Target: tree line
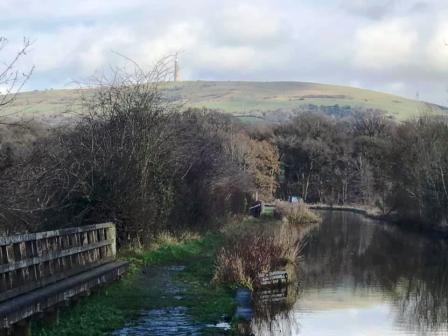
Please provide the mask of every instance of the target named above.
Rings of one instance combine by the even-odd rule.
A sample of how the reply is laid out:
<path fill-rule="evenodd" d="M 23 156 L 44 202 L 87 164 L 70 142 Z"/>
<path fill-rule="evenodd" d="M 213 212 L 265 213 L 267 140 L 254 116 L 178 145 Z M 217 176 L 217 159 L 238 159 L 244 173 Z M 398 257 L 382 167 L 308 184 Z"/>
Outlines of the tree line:
<path fill-rule="evenodd" d="M 163 62 L 148 73 L 137 67 L 130 73 L 116 68 L 112 77 L 97 79 L 94 90 L 83 99 L 83 113 L 75 119 L 72 125 L 64 125 L 39 138 L 30 148 L 15 150 L 0 137 L 0 226 L 4 234 L 27 231 L 33 231 L 108 221 L 118 224 L 120 244 L 141 244 L 149 241 L 153 235 L 165 230 L 173 231 L 217 226 L 232 215 L 245 214 L 256 196 L 265 201 L 300 196 L 306 202 L 333 204 L 358 204 L 374 206 L 406 223 L 418 223 L 429 227 L 448 222 L 448 123 L 446 117 L 428 115 L 398 123 L 377 110 L 359 110 L 339 117 L 317 111 L 304 112 L 279 124 L 245 124 L 230 115 L 207 109 L 186 109 L 164 98 L 158 84 L 167 74 Z M 9 92 L 12 100 L 17 91 Z"/>
<path fill-rule="evenodd" d="M 379 111 L 364 111 L 345 118 L 333 118 L 323 114 L 313 113 L 303 113 L 289 122 L 273 128 L 268 136 L 278 147 L 282 169 L 278 196 L 284 198 L 290 195 L 299 195 L 307 202 L 317 202 L 331 204 L 357 204 L 377 206 L 385 214 L 393 214 L 402 222 L 423 224 L 430 227 L 447 222 L 448 210 L 447 176 L 448 172 L 448 118 L 441 116 L 423 115 L 417 118 L 403 122 L 392 121 Z"/>

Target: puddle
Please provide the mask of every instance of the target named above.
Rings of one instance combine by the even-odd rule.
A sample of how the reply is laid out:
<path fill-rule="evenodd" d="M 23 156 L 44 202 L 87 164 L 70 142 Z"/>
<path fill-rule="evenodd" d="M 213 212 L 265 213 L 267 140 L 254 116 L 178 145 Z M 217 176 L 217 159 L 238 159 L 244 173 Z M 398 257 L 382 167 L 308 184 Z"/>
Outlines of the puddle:
<path fill-rule="evenodd" d="M 201 335 L 206 331 L 213 331 L 213 335 L 225 335 L 225 331 L 229 330 L 230 326 L 226 323 L 220 323 L 213 325 L 195 322 L 188 313 L 188 309 L 185 306 L 177 305 L 173 307 L 165 307 L 143 311 L 139 315 L 132 323 L 112 333 L 113 336 L 151 336 L 155 335 L 178 336 L 186 335 L 191 336 Z M 162 299 L 173 299 L 176 301 L 181 301 L 187 285 L 173 281 L 173 277 L 178 273 L 184 270 L 185 266 L 169 266 L 167 267 L 152 267 L 144 269 L 142 273 L 142 280 L 145 286 L 152 286 L 157 288 L 158 297 Z"/>
<path fill-rule="evenodd" d="M 183 307 L 169 307 L 171 308 L 156 309 L 143 313 L 135 326 L 126 327 L 113 333 L 114 336 L 148 335 L 164 335 L 169 336 L 174 335 L 178 336 L 185 335 L 201 335 L 201 330 L 205 328 L 205 325 L 201 325 L 194 322 L 187 314 L 187 308 Z"/>

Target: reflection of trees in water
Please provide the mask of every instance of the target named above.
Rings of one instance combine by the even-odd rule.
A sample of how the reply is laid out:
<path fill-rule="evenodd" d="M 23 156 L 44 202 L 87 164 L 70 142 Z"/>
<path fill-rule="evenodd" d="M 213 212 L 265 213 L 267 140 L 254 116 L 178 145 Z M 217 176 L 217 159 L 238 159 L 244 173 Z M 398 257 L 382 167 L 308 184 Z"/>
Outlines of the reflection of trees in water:
<path fill-rule="evenodd" d="M 448 262 L 446 256 L 448 251 L 447 242 L 440 240 L 432 240 L 401 231 L 396 228 L 375 223 L 361 216 L 344 212 L 325 213 L 325 221 L 331 221 L 332 224 L 322 225 L 319 232 L 310 239 L 305 250 L 305 257 L 302 266 L 301 278 L 304 288 L 345 287 L 352 287 L 364 290 L 379 287 L 386 293 L 397 309 L 397 322 L 422 334 L 426 331 L 446 326 L 448 318 Z"/>
<path fill-rule="evenodd" d="M 420 264 L 409 270 L 409 274 L 402 277 L 400 283 L 391 292 L 391 296 L 398 310 L 398 317 L 399 321 L 407 325 L 414 330 L 420 332 L 424 335 L 426 331 L 439 329 L 448 327 L 448 263 L 444 256 L 447 252 L 446 242 L 434 241 L 423 252 Z"/>
<path fill-rule="evenodd" d="M 278 295 L 272 295 L 276 298 L 272 300 L 267 299 L 265 295 L 262 299 L 259 297 L 254 297 L 254 314 L 251 323 L 251 330 L 253 334 L 257 336 L 278 335 L 297 335 L 299 332 L 299 321 L 297 321 L 297 316 L 292 309 L 300 294 L 300 290 L 298 285 L 291 285 L 284 289 L 286 289 L 284 298 L 280 301 L 277 300 Z"/>

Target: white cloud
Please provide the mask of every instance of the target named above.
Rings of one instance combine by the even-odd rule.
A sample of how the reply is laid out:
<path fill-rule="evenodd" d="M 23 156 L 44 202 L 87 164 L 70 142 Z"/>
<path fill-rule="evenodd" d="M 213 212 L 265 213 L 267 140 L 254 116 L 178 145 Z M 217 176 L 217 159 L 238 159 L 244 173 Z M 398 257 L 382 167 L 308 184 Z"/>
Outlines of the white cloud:
<path fill-rule="evenodd" d="M 418 39 L 418 33 L 409 22 L 402 20 L 392 20 L 373 24 L 359 29 L 356 35 L 356 42 L 354 46 L 355 58 L 355 64 L 363 68 L 382 70 L 400 66 L 404 66 L 412 64 L 413 54 L 416 50 Z"/>
<path fill-rule="evenodd" d="M 397 7 L 399 0 L 345 0 L 341 0 L 341 6 L 349 11 L 353 13 L 371 18 L 375 18 L 377 19 L 389 14 Z"/>
<path fill-rule="evenodd" d="M 254 45 L 264 45 L 278 42 L 285 40 L 287 32 L 286 25 L 275 8 L 253 4 L 241 3 L 233 7 L 225 8 L 223 12 L 216 16 L 219 23 L 214 31 L 220 37 L 220 41 L 231 44 L 238 44 L 243 45 L 247 44 Z"/>
<path fill-rule="evenodd" d="M 167 30 L 160 35 L 152 39 L 148 38 L 148 40 L 143 39 L 141 46 L 137 46 L 136 57 L 139 62 L 146 66 L 150 66 L 157 60 L 180 51 L 181 58 L 184 53 L 196 52 L 198 47 L 201 45 L 202 37 L 201 39 L 202 31 L 206 28 L 199 22 L 179 22 L 167 28 Z"/>
<path fill-rule="evenodd" d="M 448 76 L 448 23 L 443 23 L 437 28 L 429 43 L 427 47 L 427 56 L 430 61 L 430 63 L 436 71 L 439 71 Z"/>
<path fill-rule="evenodd" d="M 62 1 L 58 0 L 2 0 L 0 3 L 0 12 L 4 18 L 19 20 L 28 19 L 58 18 L 91 17 L 99 17 L 107 15 L 121 13 L 126 10 L 134 8 L 144 2 L 144 0 L 77 0 L 66 0 Z"/>
<path fill-rule="evenodd" d="M 144 66 L 150 67 L 156 59 L 181 50 L 180 63 L 184 79 L 245 80 L 302 80 L 347 85 L 352 84 L 403 95 L 414 98 L 417 86 L 423 96 L 438 102 L 446 102 L 448 79 L 448 49 L 444 42 L 448 42 L 448 2 L 440 0 L 228 0 L 173 0 L 167 1 L 145 0 L 0 0 L 0 31 L 19 45 L 23 35 L 36 41 L 24 66 L 35 64 L 36 70 L 27 87 L 31 89 L 60 86 L 72 79 L 82 79 L 99 70 L 124 60 L 114 55 L 114 51 L 127 56 Z M 0 53 L 0 60 L 13 54 Z"/>
<path fill-rule="evenodd" d="M 257 61 L 256 63 L 257 55 L 256 50 L 250 47 L 209 47 L 203 47 L 194 61 L 194 66 L 203 66 L 214 69 L 234 71 L 236 69 L 243 71 L 254 70 L 257 66 Z"/>

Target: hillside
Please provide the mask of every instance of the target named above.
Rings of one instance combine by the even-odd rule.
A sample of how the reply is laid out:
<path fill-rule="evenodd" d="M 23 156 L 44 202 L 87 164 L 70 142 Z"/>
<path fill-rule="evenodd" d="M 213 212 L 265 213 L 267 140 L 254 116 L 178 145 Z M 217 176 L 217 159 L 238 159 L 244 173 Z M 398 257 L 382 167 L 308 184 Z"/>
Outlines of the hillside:
<path fill-rule="evenodd" d="M 309 110 L 310 106 L 321 107 L 333 107 L 337 104 L 340 108 L 349 107 L 353 110 L 358 109 L 376 109 L 384 111 L 390 116 L 399 120 L 404 120 L 424 112 L 428 112 L 437 114 L 448 110 L 440 106 L 408 99 L 401 97 L 374 91 L 342 86 L 300 82 L 199 82 L 170 83 L 166 91 L 167 96 L 177 100 L 183 99 L 188 106 L 215 108 L 238 115 L 264 115 L 268 112 L 274 112 L 268 115 L 278 119 L 279 114 L 291 112 Z"/>
<path fill-rule="evenodd" d="M 204 107 L 221 110 L 239 116 L 243 119 L 263 118 L 270 122 L 285 119 L 293 113 L 310 110 L 317 110 L 338 116 L 349 114 L 356 110 L 375 109 L 382 110 L 389 116 L 398 120 L 404 120 L 425 112 L 437 114 L 447 112 L 447 108 L 432 104 L 408 99 L 384 93 L 350 87 L 300 82 L 234 82 L 189 81 L 167 83 L 162 85 L 166 97 L 172 101 L 180 102 L 187 107 Z M 75 112 L 80 112 L 80 93 L 89 94 L 89 90 L 67 90 L 51 90 L 27 92 L 19 94 L 15 102 L 7 108 L 7 113 L 16 112 L 20 115 L 51 124 L 57 124 Z"/>

